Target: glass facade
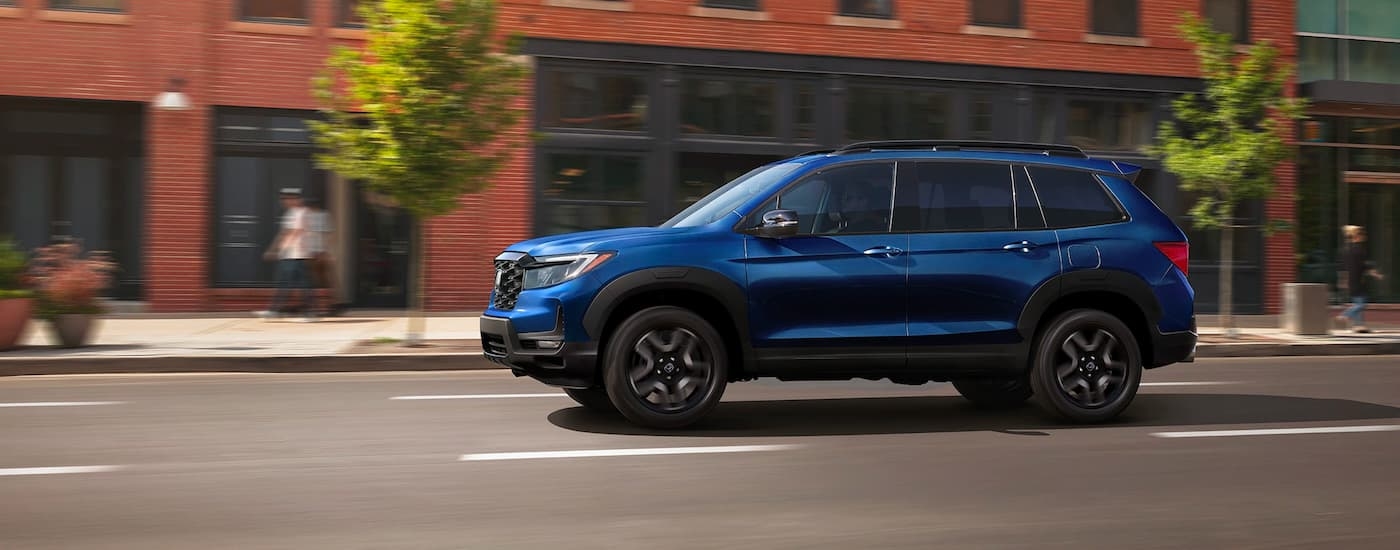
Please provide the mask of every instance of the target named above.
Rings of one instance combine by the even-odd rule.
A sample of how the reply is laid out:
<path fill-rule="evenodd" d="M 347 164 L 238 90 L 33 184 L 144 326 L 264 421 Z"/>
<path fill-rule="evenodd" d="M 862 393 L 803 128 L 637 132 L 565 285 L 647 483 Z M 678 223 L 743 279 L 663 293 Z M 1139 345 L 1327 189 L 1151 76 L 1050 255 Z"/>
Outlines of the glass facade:
<path fill-rule="evenodd" d="M 1400 84 L 1400 65 L 1393 60 L 1400 59 L 1400 17 L 1395 17 L 1397 6 L 1395 0 L 1298 0 L 1297 19 L 1299 70 L 1299 81 L 1340 80 L 1394 84 Z"/>

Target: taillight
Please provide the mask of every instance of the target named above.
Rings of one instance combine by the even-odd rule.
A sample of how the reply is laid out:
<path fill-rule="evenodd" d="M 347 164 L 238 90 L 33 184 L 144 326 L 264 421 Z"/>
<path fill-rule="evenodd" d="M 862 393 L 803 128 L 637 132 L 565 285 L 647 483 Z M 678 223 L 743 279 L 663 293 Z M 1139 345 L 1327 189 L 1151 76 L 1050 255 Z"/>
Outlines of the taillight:
<path fill-rule="evenodd" d="M 1168 258 L 1184 275 L 1189 273 L 1189 243 L 1185 242 L 1156 242 L 1154 244 L 1158 250 Z"/>

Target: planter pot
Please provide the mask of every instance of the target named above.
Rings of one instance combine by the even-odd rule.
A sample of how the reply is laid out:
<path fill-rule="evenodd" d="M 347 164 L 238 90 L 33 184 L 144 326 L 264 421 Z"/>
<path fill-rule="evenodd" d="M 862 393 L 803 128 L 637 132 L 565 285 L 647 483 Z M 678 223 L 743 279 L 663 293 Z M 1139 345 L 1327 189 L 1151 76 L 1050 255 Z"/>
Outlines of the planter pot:
<path fill-rule="evenodd" d="M 91 333 L 95 316 L 86 314 L 65 314 L 55 316 L 50 323 L 53 334 L 60 347 L 67 348 L 74 348 L 86 345 Z"/>
<path fill-rule="evenodd" d="M 32 313 L 33 300 L 29 298 L 0 299 L 0 350 L 9 350 L 17 346 L 22 340 L 30 320 Z"/>

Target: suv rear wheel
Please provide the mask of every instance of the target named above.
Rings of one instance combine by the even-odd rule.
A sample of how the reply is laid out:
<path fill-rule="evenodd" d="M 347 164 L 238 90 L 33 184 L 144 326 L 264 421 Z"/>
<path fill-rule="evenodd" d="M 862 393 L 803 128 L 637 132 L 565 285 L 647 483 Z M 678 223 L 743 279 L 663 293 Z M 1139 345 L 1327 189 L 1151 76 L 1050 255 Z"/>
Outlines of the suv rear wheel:
<path fill-rule="evenodd" d="M 1077 423 L 1105 422 L 1116 417 L 1133 401 L 1143 373 L 1139 346 L 1131 330 L 1117 317 L 1099 310 L 1080 309 L 1067 312 L 1054 319 L 1042 332 L 1035 348 L 1030 380 L 1035 400 L 1040 407 L 1057 417 Z"/>
<path fill-rule="evenodd" d="M 1033 393 L 1028 379 L 1023 376 L 1018 378 L 1002 379 L 970 379 L 954 380 L 952 384 L 962 396 L 978 407 L 994 409 L 1012 408 L 1023 404 Z"/>
<path fill-rule="evenodd" d="M 642 310 L 621 321 L 604 345 L 604 384 L 611 401 L 629 421 L 646 427 L 668 429 L 684 427 L 701 419 L 718 404 L 726 386 L 728 364 L 723 341 L 717 330 L 702 317 L 686 309 L 670 306 L 658 306 Z"/>

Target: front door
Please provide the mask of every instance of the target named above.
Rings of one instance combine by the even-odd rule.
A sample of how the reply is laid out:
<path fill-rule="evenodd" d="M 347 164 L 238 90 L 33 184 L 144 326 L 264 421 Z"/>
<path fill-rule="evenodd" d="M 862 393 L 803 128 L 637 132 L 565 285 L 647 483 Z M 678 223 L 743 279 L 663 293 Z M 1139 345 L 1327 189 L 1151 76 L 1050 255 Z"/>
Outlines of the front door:
<path fill-rule="evenodd" d="M 385 196 L 372 192 L 362 184 L 356 184 L 356 212 L 352 247 L 355 306 L 367 308 L 407 308 L 413 224 L 411 216 Z"/>
<path fill-rule="evenodd" d="M 951 162 L 932 161 L 901 165 L 896 226 L 910 230 L 909 324 L 911 353 L 938 359 L 949 352 L 946 346 L 993 346 L 1018 343 L 1017 322 L 1025 304 L 1039 287 L 1060 273 L 1057 236 L 1047 228 L 1034 193 L 1023 174 L 1013 180 L 1013 169 L 1005 163 Z"/>
<path fill-rule="evenodd" d="M 751 238 L 747 244 L 750 312 L 753 341 L 764 369 L 799 369 L 808 374 L 824 369 L 843 370 L 857 365 L 874 369 L 895 369 L 904 367 L 904 339 L 906 335 L 905 293 L 908 235 L 890 233 L 889 226 L 894 163 L 881 162 L 838 166 L 814 174 L 783 192 L 762 211 L 773 207 L 797 211 L 801 228 L 798 236 L 784 239 Z"/>

